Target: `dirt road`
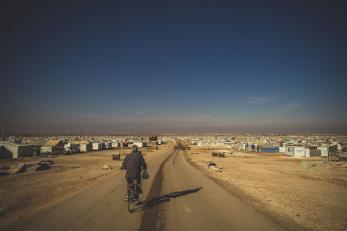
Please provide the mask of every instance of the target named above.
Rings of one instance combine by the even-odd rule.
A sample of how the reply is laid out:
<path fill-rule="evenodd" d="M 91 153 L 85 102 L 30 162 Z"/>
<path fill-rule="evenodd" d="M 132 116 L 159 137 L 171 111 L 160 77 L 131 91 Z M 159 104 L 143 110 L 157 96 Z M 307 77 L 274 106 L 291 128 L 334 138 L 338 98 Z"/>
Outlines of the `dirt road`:
<path fill-rule="evenodd" d="M 52 231 L 57 230 L 284 230 L 288 228 L 281 225 L 235 196 L 229 191 L 190 165 L 185 159 L 182 151 L 170 150 L 165 154 L 151 158 L 148 162 L 151 178 L 144 182 L 144 202 L 135 213 L 129 214 L 124 199 L 126 189 L 124 177 L 119 175 L 106 178 L 96 184 L 86 188 L 78 194 L 62 202 L 40 210 L 36 213 L 0 227 L 0 230 L 48 230 Z"/>

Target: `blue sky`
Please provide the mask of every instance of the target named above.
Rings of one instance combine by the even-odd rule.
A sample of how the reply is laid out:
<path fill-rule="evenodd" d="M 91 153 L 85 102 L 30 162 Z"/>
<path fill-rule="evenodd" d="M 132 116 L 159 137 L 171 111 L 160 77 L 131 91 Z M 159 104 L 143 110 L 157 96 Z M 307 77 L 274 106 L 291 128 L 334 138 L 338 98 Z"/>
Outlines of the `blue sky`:
<path fill-rule="evenodd" d="M 346 86 L 347 61 L 346 52 L 346 4 L 342 1 L 284 1 L 280 3 L 255 1 L 193 2 L 123 2 L 103 3 L 90 1 L 53 4 L 44 2 L 8 1 L 2 16 L 1 56 L 2 96 L 0 100 L 2 107 L 0 122 L 10 131 L 35 132 L 43 130 L 50 132 L 76 132 L 80 129 L 86 132 L 186 132 L 190 131 L 233 132 L 245 131 L 264 132 L 347 132 Z"/>

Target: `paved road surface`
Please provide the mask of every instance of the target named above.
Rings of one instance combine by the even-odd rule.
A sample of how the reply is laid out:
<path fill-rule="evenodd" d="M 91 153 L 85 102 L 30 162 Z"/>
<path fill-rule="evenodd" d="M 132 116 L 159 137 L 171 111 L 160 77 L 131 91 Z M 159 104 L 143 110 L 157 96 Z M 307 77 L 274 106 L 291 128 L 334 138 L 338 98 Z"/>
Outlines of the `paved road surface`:
<path fill-rule="evenodd" d="M 151 178 L 144 182 L 144 204 L 133 214 L 128 213 L 126 203 L 123 199 L 125 194 L 125 181 L 122 175 L 109 177 L 87 188 L 80 193 L 60 203 L 41 210 L 37 213 L 0 228 L 0 230 L 31 230 L 36 231 L 47 230 L 51 231 L 60 230 L 146 230 L 223 230 L 286 230 L 282 226 L 252 207 L 242 201 L 208 177 L 192 166 L 185 159 L 182 151 L 172 150 L 165 154 L 155 157 L 148 162 Z"/>

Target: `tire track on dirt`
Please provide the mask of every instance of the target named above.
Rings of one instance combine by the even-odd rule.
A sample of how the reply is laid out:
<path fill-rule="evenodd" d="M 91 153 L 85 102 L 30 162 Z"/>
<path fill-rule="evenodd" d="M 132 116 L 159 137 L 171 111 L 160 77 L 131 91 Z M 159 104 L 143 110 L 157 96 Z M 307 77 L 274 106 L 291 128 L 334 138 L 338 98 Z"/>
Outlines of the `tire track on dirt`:
<path fill-rule="evenodd" d="M 144 202 L 145 204 L 145 211 L 141 221 L 140 231 L 141 230 L 145 231 L 150 230 L 157 230 L 157 222 L 159 222 L 160 209 L 159 206 L 155 206 L 151 204 L 152 200 L 159 197 L 162 189 L 163 179 L 163 168 L 167 161 L 174 155 L 178 153 L 179 149 L 177 147 L 161 164 L 157 173 L 155 177 L 146 201 Z"/>

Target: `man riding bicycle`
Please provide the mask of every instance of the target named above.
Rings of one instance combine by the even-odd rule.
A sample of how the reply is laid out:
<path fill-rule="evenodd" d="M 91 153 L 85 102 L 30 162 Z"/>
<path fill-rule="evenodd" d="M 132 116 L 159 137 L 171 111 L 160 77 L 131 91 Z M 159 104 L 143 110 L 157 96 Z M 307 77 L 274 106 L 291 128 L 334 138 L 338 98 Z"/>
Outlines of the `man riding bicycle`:
<path fill-rule="evenodd" d="M 133 183 L 134 179 L 136 180 L 139 185 L 139 191 L 140 195 L 142 193 L 141 180 L 141 173 L 142 169 L 147 170 L 147 165 L 141 153 L 141 152 L 138 151 L 138 148 L 135 144 L 132 149 L 132 150 L 131 154 L 127 155 L 123 161 L 121 169 L 125 169 L 126 171 L 125 178 L 126 176 L 127 185 L 129 186 Z"/>

